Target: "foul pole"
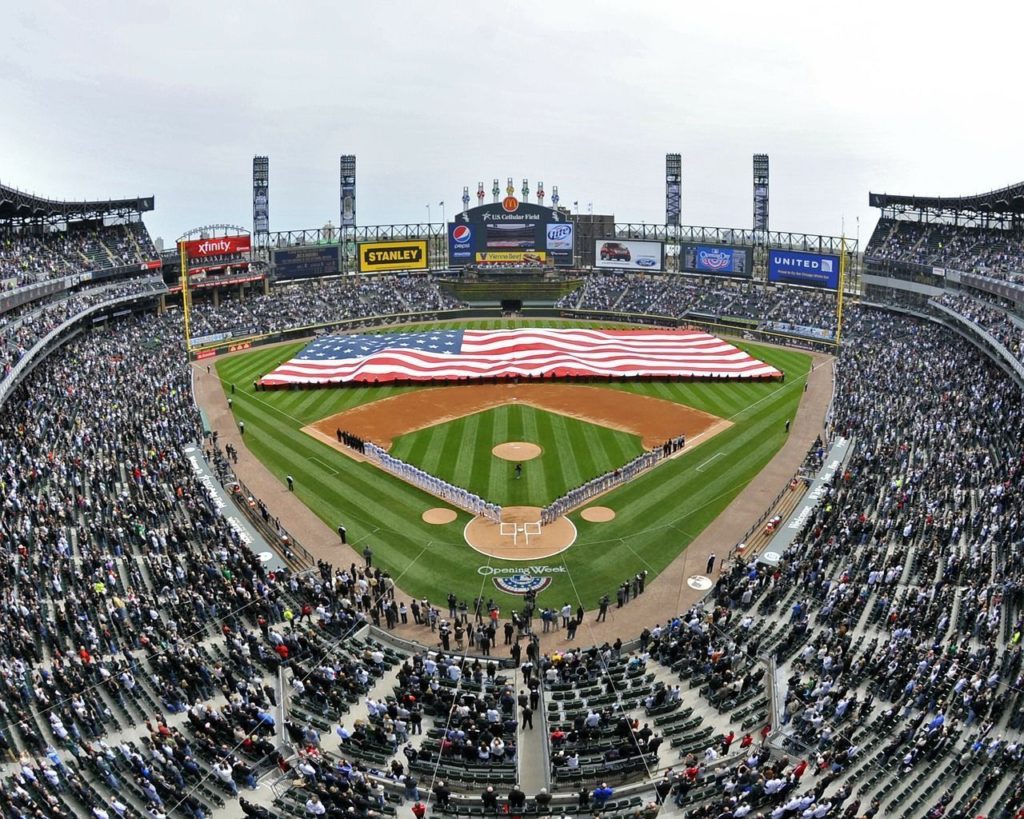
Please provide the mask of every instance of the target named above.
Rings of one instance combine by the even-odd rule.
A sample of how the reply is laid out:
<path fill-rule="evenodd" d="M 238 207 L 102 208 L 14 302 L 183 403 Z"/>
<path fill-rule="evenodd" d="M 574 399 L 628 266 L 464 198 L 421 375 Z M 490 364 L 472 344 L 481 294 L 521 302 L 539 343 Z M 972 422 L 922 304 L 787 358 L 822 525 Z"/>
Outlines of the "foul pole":
<path fill-rule="evenodd" d="M 839 348 L 841 341 L 843 310 L 843 304 L 845 281 L 847 252 L 846 251 L 845 235 L 841 239 L 841 244 L 839 276 L 837 298 L 837 326 L 835 338 L 835 346 Z"/>
<path fill-rule="evenodd" d="M 186 349 L 186 354 L 190 356 L 192 349 L 191 341 L 190 314 L 191 305 L 188 278 L 188 257 L 185 240 L 180 240 L 178 243 L 180 262 L 180 273 L 182 292 L 182 299 L 184 322 L 184 334 Z"/>

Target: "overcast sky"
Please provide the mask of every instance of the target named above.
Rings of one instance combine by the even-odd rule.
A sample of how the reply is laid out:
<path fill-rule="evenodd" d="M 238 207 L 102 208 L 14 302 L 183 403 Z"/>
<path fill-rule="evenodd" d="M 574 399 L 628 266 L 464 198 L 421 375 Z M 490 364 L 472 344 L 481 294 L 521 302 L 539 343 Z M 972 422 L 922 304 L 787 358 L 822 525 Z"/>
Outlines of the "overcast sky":
<path fill-rule="evenodd" d="M 429 202 L 434 221 L 460 207 L 462 188 L 484 180 L 489 197 L 492 178 L 559 186 L 562 204 L 614 213 L 619 221 L 664 222 L 664 154 L 679 151 L 683 162 L 683 222 L 691 225 L 751 226 L 751 154 L 771 154 L 771 229 L 826 233 L 855 235 L 858 216 L 865 242 L 878 214 L 867 207 L 868 191 L 954 195 L 985 191 L 1022 180 L 1020 39 L 1024 4 L 855 3 L 513 2 L 192 2 L 0 3 L 0 111 L 0 182 L 55 198 L 99 198 L 155 194 L 157 210 L 146 218 L 152 234 L 172 241 L 189 228 L 220 221 L 251 227 L 251 161 L 254 153 L 271 156 L 271 230 L 313 227 L 338 219 L 338 155 L 353 152 L 358 160 L 357 210 L 360 225 L 425 220 Z"/>

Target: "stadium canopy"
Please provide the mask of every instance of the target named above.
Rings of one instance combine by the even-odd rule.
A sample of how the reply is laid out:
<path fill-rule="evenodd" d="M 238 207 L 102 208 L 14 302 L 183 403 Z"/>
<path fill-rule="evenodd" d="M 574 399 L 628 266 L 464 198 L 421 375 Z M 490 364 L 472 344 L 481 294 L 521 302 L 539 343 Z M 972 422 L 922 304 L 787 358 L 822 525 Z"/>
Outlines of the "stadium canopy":
<path fill-rule="evenodd" d="M 33 221 L 66 222 L 82 220 L 98 219 L 110 216 L 125 217 L 154 210 L 154 196 L 100 201 L 61 201 L 48 199 L 31 194 L 0 184 L 0 222 L 26 222 Z"/>
<path fill-rule="evenodd" d="M 895 195 L 874 193 L 869 193 L 869 206 L 904 212 L 911 210 L 946 213 L 1017 215 L 1024 213 L 1024 181 L 992 192 L 960 197 L 938 197 Z"/>

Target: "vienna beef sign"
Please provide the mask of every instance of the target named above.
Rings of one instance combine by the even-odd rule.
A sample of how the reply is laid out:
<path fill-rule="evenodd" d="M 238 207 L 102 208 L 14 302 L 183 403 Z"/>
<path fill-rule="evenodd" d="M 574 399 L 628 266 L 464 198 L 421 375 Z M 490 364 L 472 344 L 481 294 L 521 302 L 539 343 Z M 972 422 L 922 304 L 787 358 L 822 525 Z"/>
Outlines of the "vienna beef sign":
<path fill-rule="evenodd" d="M 207 257 L 215 257 L 236 255 L 251 252 L 251 237 L 247 234 L 221 237 L 192 240 L 185 242 L 185 249 L 189 259 L 201 259 Z"/>

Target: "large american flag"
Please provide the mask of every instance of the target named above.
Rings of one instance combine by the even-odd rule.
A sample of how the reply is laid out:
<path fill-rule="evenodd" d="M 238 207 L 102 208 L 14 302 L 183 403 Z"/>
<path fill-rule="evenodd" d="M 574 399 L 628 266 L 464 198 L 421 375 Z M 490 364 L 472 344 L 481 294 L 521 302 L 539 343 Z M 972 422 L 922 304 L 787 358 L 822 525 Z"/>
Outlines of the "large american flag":
<path fill-rule="evenodd" d="M 644 376 L 679 377 L 762 378 L 780 377 L 780 372 L 717 337 L 698 331 L 555 329 L 530 328 L 499 330 L 455 330 L 326 336 L 311 343 L 297 355 L 260 380 L 261 385 L 311 384 L 472 379 L 483 378 L 595 376 L 630 378 Z"/>

